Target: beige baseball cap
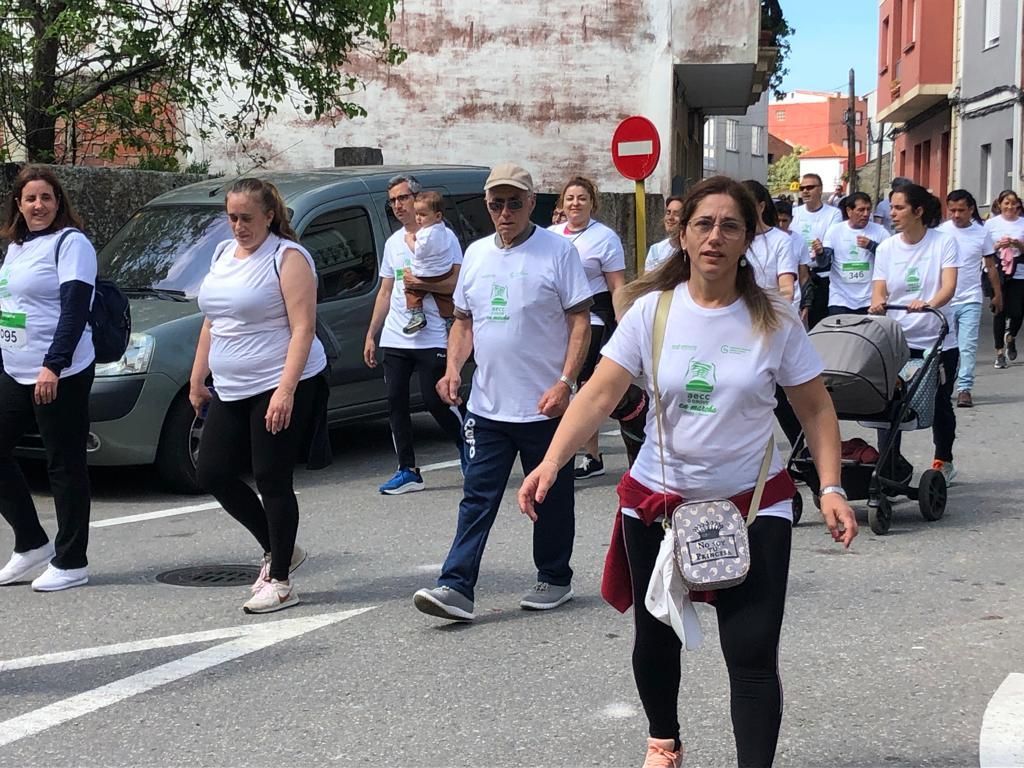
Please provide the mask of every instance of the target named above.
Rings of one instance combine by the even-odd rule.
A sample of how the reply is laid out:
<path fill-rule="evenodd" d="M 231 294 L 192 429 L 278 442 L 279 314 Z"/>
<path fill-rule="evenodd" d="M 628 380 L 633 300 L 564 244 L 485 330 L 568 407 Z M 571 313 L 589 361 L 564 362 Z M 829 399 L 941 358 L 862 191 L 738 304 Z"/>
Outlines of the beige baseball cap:
<path fill-rule="evenodd" d="M 492 169 L 484 185 L 485 191 L 497 186 L 508 185 L 532 193 L 534 189 L 533 179 L 530 173 L 515 163 L 508 162 L 499 164 Z"/>

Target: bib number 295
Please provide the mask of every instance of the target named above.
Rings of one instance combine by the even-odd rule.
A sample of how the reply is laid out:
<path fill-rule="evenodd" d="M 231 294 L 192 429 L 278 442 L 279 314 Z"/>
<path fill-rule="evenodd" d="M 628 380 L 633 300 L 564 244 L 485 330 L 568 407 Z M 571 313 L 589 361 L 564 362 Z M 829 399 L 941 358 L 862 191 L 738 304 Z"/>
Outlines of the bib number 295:
<path fill-rule="evenodd" d="M 0 313 L 0 349 L 13 350 L 23 349 L 27 344 L 27 335 L 25 327 L 25 315 L 18 313 Z"/>

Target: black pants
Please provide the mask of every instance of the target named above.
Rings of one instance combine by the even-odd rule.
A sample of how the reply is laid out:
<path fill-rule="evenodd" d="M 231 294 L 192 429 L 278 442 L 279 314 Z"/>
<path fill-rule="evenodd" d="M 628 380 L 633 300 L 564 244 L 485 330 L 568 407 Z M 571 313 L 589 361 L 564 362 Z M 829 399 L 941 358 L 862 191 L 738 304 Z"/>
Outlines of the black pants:
<path fill-rule="evenodd" d="M 934 458 L 946 462 L 953 462 L 953 448 L 956 436 L 956 416 L 952 398 L 959 367 L 959 348 L 942 351 L 940 357 L 942 369 L 942 379 L 936 394 L 935 411 L 932 427 L 934 450 Z M 895 439 L 894 451 L 892 457 L 893 462 L 900 455 L 902 432 L 898 432 Z M 889 430 L 878 430 L 879 451 L 889 438 Z M 925 352 L 921 350 L 911 350 L 913 358 L 921 358 Z"/>
<path fill-rule="evenodd" d="M 824 318 L 828 316 L 828 304 L 830 280 L 827 276 L 812 275 L 811 279 L 812 291 L 812 298 L 808 313 L 808 328 L 811 329 Z"/>
<path fill-rule="evenodd" d="M 52 564 L 61 570 L 86 567 L 90 512 L 90 488 L 86 457 L 86 448 L 89 429 L 89 397 L 95 369 L 91 366 L 80 373 L 60 379 L 55 400 L 46 406 L 33 403 L 34 385 L 22 385 L 0 371 L 0 513 L 13 529 L 15 539 L 14 552 L 22 553 L 44 546 L 49 540 L 39 521 L 28 484 L 12 454 L 15 446 L 24 434 L 37 426 L 46 453 L 48 474 L 53 495 L 58 527 Z"/>
<path fill-rule="evenodd" d="M 843 314 L 868 315 L 869 313 L 869 307 L 857 308 L 856 309 L 837 305 L 828 305 L 828 316 L 831 316 Z"/>
<path fill-rule="evenodd" d="M 750 527 L 751 570 L 741 585 L 717 592 L 716 605 L 721 645 L 729 676 L 731 714 L 740 768 L 770 766 L 774 759 L 782 715 L 782 688 L 778 668 L 778 649 L 786 595 L 792 532 L 791 522 L 782 518 L 761 516 Z M 623 516 L 623 527 L 633 589 L 635 636 L 632 659 L 637 688 L 649 722 L 651 738 L 679 739 L 678 704 L 681 642 L 671 627 L 655 619 L 645 608 L 645 596 L 664 532 L 660 524 L 647 525 L 635 518 Z"/>
<path fill-rule="evenodd" d="M 294 467 L 311 429 L 317 381 L 315 377 L 300 382 L 296 390 L 290 426 L 274 435 L 266 429 L 265 416 L 273 390 L 243 400 L 226 402 L 215 396 L 211 403 L 205 424 L 197 464 L 198 484 L 213 495 L 226 511 L 252 533 L 264 551 L 271 553 L 270 578 L 287 581 L 298 528 L 298 507 L 293 487 Z M 241 478 L 250 457 L 256 487 L 263 499 Z"/>
<path fill-rule="evenodd" d="M 448 438 L 457 446 L 462 444 L 461 420 L 456 411 L 442 402 L 435 389 L 437 382 L 444 376 L 447 363 L 447 354 L 445 349 L 402 349 L 382 348 L 383 357 L 382 362 L 386 385 L 390 425 L 400 468 L 413 468 L 417 466 L 413 442 L 410 399 L 410 381 L 414 372 L 418 375 L 421 394 L 428 410 Z"/>
<path fill-rule="evenodd" d="M 995 315 L 993 325 L 993 338 L 996 349 L 1003 349 L 1005 345 L 1004 334 L 1008 332 L 1011 337 L 1016 338 L 1024 321 L 1024 280 L 1014 279 L 1004 280 L 1002 287 L 1003 305 L 1003 312 Z"/>

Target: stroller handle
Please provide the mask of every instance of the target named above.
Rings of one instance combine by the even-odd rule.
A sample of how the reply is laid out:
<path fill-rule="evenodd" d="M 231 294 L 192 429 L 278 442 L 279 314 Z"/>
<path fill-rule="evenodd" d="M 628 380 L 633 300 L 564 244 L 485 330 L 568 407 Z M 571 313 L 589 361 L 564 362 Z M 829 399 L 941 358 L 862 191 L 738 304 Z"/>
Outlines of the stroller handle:
<path fill-rule="evenodd" d="M 939 318 L 941 325 L 941 332 L 939 336 L 940 341 L 945 338 L 949 331 L 948 321 L 943 313 L 939 310 L 930 306 L 925 306 L 921 311 L 933 314 Z M 886 311 L 893 310 L 911 311 L 908 306 L 903 305 L 885 304 Z"/>

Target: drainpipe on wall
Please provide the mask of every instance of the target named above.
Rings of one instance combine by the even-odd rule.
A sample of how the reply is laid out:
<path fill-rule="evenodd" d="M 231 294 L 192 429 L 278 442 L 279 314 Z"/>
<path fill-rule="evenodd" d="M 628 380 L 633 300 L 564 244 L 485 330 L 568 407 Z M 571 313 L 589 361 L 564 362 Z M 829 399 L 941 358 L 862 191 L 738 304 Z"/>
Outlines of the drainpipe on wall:
<path fill-rule="evenodd" d="M 953 42 L 953 74 L 954 92 L 957 98 L 962 97 L 962 72 L 965 49 L 963 16 L 964 12 L 964 0 L 956 0 L 954 19 Z M 961 165 L 963 161 L 963 149 L 960 137 L 961 127 L 960 106 L 954 103 L 951 107 L 950 155 L 949 176 L 947 180 L 949 190 L 957 189 L 961 187 L 959 182 Z"/>
<path fill-rule="evenodd" d="M 1013 161 L 1012 178 L 1018 183 L 1017 190 L 1021 190 L 1021 183 L 1024 179 L 1024 106 L 1019 97 L 1014 106 L 1013 135 L 1016 146 Z M 1018 0 L 1017 16 L 1018 32 L 1016 37 L 1017 45 L 1015 68 L 1015 83 L 1018 88 L 1024 89 L 1024 0 Z"/>

